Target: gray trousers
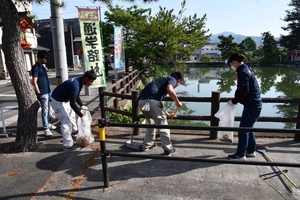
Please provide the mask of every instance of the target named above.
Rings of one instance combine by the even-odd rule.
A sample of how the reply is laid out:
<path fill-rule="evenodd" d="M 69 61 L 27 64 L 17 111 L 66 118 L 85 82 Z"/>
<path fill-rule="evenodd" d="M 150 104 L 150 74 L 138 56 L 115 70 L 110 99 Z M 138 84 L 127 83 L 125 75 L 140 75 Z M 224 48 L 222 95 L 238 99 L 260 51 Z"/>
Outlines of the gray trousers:
<path fill-rule="evenodd" d="M 167 117 L 166 115 L 166 111 L 163 106 L 163 102 L 151 99 L 146 99 L 144 100 L 139 100 L 139 106 L 140 110 L 146 103 L 150 103 L 150 110 L 148 111 L 142 111 L 148 124 L 163 125 L 168 125 Z M 169 151 L 173 148 L 172 144 L 170 140 L 170 129 L 158 129 L 158 130 L 160 134 L 161 141 L 161 145 L 163 149 Z M 145 148 L 149 147 L 153 145 L 155 140 L 156 128 L 147 128 L 146 131 L 144 138 L 143 144 L 143 148 Z"/>

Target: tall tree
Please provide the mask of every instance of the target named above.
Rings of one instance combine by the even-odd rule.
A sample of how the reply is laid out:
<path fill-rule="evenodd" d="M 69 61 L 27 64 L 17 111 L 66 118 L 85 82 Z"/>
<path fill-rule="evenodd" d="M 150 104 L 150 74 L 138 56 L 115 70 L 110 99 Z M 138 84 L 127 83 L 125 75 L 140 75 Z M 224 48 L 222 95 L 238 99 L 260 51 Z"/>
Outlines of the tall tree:
<path fill-rule="evenodd" d="M 22 56 L 23 52 L 20 43 L 20 19 L 26 16 L 27 13 L 18 13 L 16 6 L 12 0 L 3 0 L 0 5 L 0 16 L 2 20 L 3 25 L 2 48 L 4 53 L 5 59 L 5 63 L 10 75 L 13 86 L 17 97 L 18 103 L 18 111 L 17 132 L 15 148 L 18 151 L 23 151 L 32 150 L 36 148 L 37 144 L 37 114 L 39 107 L 39 103 L 36 97 L 31 84 L 24 67 L 23 62 Z"/>
<path fill-rule="evenodd" d="M 151 10 L 147 9 L 140 9 L 135 6 L 125 9 L 120 8 L 116 6 L 112 6 L 109 11 L 105 13 L 107 21 L 114 24 L 123 26 L 125 33 L 125 57 L 130 58 L 131 62 L 136 68 L 140 69 L 144 76 L 155 77 L 166 74 L 175 67 L 178 69 L 183 66 L 179 60 L 182 58 L 188 57 L 195 49 L 207 44 L 210 36 L 207 34 L 208 30 L 204 30 L 206 15 L 199 19 L 197 15 L 186 17 L 181 17 L 185 9 L 185 1 L 183 1 L 181 5 L 181 9 L 178 14 L 173 14 L 173 10 L 168 10 L 165 8 L 160 7 L 160 11 L 153 16 L 151 16 Z"/>
<path fill-rule="evenodd" d="M 278 44 L 273 35 L 269 32 L 264 32 L 263 34 L 262 32 L 262 37 L 263 43 L 262 47 L 263 55 L 263 59 L 261 59 L 265 62 L 271 62 L 278 61 L 279 59 L 279 53 Z"/>
<path fill-rule="evenodd" d="M 218 36 L 220 43 L 218 45 L 219 49 L 220 47 L 221 54 L 223 59 L 227 59 L 231 54 L 238 53 L 244 53 L 244 47 L 235 42 L 233 42 L 234 38 L 232 35 L 226 36 L 222 35 Z"/>
<path fill-rule="evenodd" d="M 18 116 L 16 136 L 15 147 L 15 151 L 25 151 L 34 150 L 37 146 L 37 114 L 39 107 L 39 103 L 32 88 L 32 86 L 25 70 L 23 63 L 23 52 L 20 43 L 20 20 L 28 13 L 18 13 L 15 3 L 26 4 L 34 2 L 37 3 L 49 2 L 49 0 L 2 0 L 0 4 L 0 16 L 3 26 L 2 45 L 2 49 L 4 53 L 6 67 L 10 75 L 11 79 L 18 101 Z M 95 0 L 111 4 L 112 0 Z M 159 1 L 157 0 L 141 0 L 145 2 Z M 54 5 L 59 6 L 55 0 L 51 1 Z M 123 0 L 126 1 L 134 2 L 134 0 Z"/>
<path fill-rule="evenodd" d="M 240 44 L 240 45 L 244 46 L 246 52 L 249 51 L 253 52 L 254 51 L 256 50 L 256 44 L 254 40 L 250 37 L 248 37 L 244 39 Z"/>
<path fill-rule="evenodd" d="M 300 1 L 298 0 L 291 0 L 288 6 L 290 6 L 293 8 L 290 10 L 286 10 L 287 15 L 283 18 L 283 21 L 287 22 L 289 24 L 285 27 L 281 27 L 284 31 L 288 31 L 288 34 L 286 35 L 281 35 L 279 42 L 280 46 L 284 47 L 285 48 L 290 51 L 295 50 L 300 48 Z"/>

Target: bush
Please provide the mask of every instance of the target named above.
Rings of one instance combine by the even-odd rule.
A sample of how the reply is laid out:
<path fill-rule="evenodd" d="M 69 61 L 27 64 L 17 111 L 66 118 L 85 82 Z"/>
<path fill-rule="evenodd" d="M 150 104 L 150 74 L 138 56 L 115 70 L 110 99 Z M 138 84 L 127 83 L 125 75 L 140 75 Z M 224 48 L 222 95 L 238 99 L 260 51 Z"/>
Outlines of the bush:
<path fill-rule="evenodd" d="M 140 91 L 138 92 L 141 93 L 141 92 L 144 88 L 144 86 L 139 86 L 135 88 L 137 89 L 136 90 Z"/>
<path fill-rule="evenodd" d="M 124 115 L 116 113 L 110 113 L 110 120 L 111 118 L 114 122 L 119 123 L 132 123 L 132 118 L 129 116 Z M 116 109 L 130 112 L 132 112 L 132 107 L 130 106 L 120 106 Z"/>

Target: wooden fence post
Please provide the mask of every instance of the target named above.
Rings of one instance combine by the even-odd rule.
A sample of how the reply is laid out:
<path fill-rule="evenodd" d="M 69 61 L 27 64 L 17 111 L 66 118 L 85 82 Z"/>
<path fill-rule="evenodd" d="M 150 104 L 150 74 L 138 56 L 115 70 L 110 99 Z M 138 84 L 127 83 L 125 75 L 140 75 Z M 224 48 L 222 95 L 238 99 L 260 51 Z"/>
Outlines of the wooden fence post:
<path fill-rule="evenodd" d="M 298 111 L 297 116 L 296 129 L 300 129 L 300 102 L 298 102 Z M 295 134 L 294 137 L 294 141 L 299 142 L 300 142 L 300 134 Z"/>
<path fill-rule="evenodd" d="M 132 90 L 132 123 L 139 122 L 139 112 L 138 101 L 139 91 L 135 90 Z M 133 134 L 135 135 L 139 135 L 140 131 L 140 128 L 134 127 L 133 130 Z"/>
<path fill-rule="evenodd" d="M 125 92 L 125 88 L 124 79 L 124 75 L 121 75 L 120 77 L 121 81 L 120 84 L 120 88 L 123 89 L 121 93 L 122 94 L 126 93 Z"/>
<path fill-rule="evenodd" d="M 131 88 L 130 89 L 129 82 L 129 76 L 127 72 L 125 79 L 126 89 L 126 90 L 127 95 L 129 93 Z"/>
<path fill-rule="evenodd" d="M 105 89 L 105 87 L 99 87 L 98 92 L 99 90 L 99 100 L 100 106 L 99 104 L 101 113 L 101 118 L 106 118 L 106 114 L 105 105 L 106 107 L 105 100 L 105 95 L 104 97 L 103 93 Z"/>
<path fill-rule="evenodd" d="M 117 109 L 118 107 L 118 98 L 115 98 L 113 102 L 114 109 Z M 114 93 L 118 93 L 117 90 L 117 85 L 116 85 L 112 88 L 112 92 Z M 117 81 L 115 80 L 117 79 L 113 79 L 112 81 L 112 85 L 116 84 Z"/>
<path fill-rule="evenodd" d="M 210 126 L 218 126 L 219 124 L 219 119 L 214 116 L 216 112 L 218 112 L 220 105 L 220 92 L 216 91 L 212 91 L 212 95 L 211 110 L 211 121 Z M 218 136 L 217 130 L 211 130 L 210 133 L 210 139 L 217 139 L 217 134 Z"/>

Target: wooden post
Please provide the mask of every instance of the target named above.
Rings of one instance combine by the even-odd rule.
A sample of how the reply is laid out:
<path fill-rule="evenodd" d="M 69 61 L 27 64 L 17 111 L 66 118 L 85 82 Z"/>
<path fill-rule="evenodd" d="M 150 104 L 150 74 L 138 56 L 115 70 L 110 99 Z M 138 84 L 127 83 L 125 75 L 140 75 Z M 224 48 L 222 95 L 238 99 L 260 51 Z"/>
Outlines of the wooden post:
<path fill-rule="evenodd" d="M 125 78 L 126 90 L 127 95 L 129 93 L 131 88 L 130 89 L 129 81 L 129 77 L 128 72 Z"/>
<path fill-rule="evenodd" d="M 139 110 L 140 112 L 138 105 L 138 100 L 139 92 L 136 90 L 132 90 L 132 123 L 139 122 Z M 134 127 L 133 130 L 133 135 L 139 135 L 140 132 L 140 128 L 136 127 Z"/>
<path fill-rule="evenodd" d="M 105 87 L 99 87 L 98 92 L 99 90 L 99 101 L 100 105 L 99 103 L 101 114 L 101 118 L 104 119 L 102 118 L 107 118 L 106 114 L 105 105 L 106 107 L 105 99 L 105 95 L 104 97 L 103 93 L 105 89 Z"/>
<path fill-rule="evenodd" d="M 117 88 L 116 81 L 117 83 L 116 79 L 113 79 L 112 81 L 112 85 L 114 85 L 112 89 L 113 94 L 114 93 L 117 93 Z M 117 109 L 118 107 L 118 98 L 115 98 L 113 102 L 114 109 Z"/>
<path fill-rule="evenodd" d="M 120 77 L 121 81 L 120 84 L 120 88 L 123 89 L 121 93 L 122 94 L 126 93 L 125 92 L 125 88 L 124 79 L 124 75 L 121 75 Z"/>
<path fill-rule="evenodd" d="M 297 116 L 296 129 L 300 129 L 300 101 L 298 104 L 298 111 Z M 296 142 L 300 142 L 300 134 L 295 134 L 294 139 Z"/>
<path fill-rule="evenodd" d="M 130 80 L 133 80 L 133 85 L 137 84 L 136 83 L 136 79 L 135 78 L 134 72 L 131 72 L 130 75 Z"/>
<path fill-rule="evenodd" d="M 216 112 L 218 112 L 220 105 L 220 92 L 218 91 L 212 91 L 212 95 L 211 108 L 211 121 L 210 126 L 218 126 L 219 124 L 219 119 L 214 116 Z M 217 139 L 217 130 L 211 130 L 210 133 L 210 139 Z"/>

